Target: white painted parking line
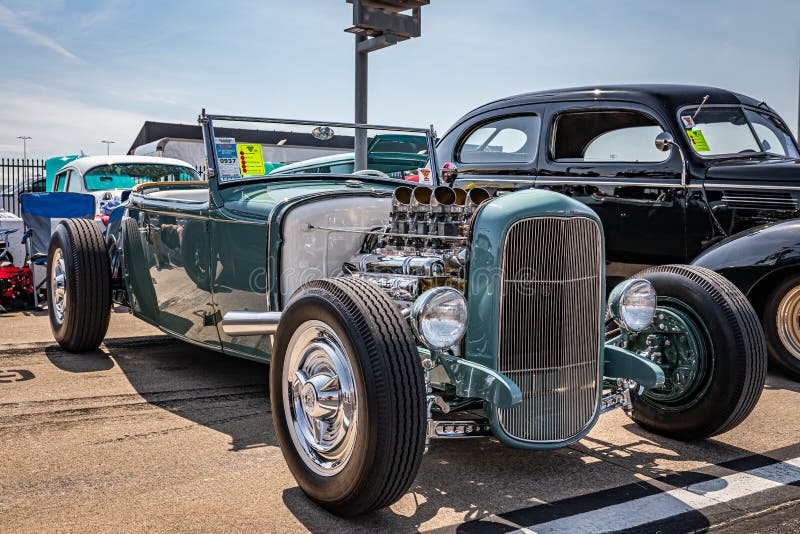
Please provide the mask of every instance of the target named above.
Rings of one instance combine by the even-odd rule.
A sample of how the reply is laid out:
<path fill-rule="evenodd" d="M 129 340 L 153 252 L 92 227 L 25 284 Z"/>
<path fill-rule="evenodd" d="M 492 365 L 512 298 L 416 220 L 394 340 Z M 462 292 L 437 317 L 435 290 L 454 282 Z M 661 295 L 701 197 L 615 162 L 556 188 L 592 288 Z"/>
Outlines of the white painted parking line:
<path fill-rule="evenodd" d="M 547 534 L 585 532 L 606 532 L 634 528 L 645 524 L 670 518 L 684 513 L 698 511 L 775 488 L 800 481 L 800 457 L 698 483 L 650 496 L 522 528 L 516 532 L 531 534 Z"/>

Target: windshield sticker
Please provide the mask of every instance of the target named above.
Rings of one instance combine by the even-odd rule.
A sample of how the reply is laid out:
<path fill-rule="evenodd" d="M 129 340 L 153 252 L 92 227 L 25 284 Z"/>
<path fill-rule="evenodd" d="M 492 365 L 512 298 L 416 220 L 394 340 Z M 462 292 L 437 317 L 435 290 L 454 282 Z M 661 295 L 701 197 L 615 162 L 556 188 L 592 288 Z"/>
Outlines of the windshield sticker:
<path fill-rule="evenodd" d="M 681 116 L 681 120 L 683 124 L 685 129 L 690 129 L 695 127 L 695 123 L 692 116 L 691 115 L 687 115 L 685 116 Z"/>
<path fill-rule="evenodd" d="M 239 143 L 236 146 L 238 152 L 241 175 L 246 176 L 259 176 L 265 174 L 265 168 L 261 144 L 245 144 Z"/>
<path fill-rule="evenodd" d="M 702 130 L 687 130 L 687 134 L 694 148 L 698 152 L 709 152 L 710 148 L 706 141 L 702 132 Z"/>
<path fill-rule="evenodd" d="M 234 138 L 216 138 L 215 142 L 219 167 L 219 182 L 222 183 L 242 178 L 239 166 L 237 151 L 237 146 Z"/>

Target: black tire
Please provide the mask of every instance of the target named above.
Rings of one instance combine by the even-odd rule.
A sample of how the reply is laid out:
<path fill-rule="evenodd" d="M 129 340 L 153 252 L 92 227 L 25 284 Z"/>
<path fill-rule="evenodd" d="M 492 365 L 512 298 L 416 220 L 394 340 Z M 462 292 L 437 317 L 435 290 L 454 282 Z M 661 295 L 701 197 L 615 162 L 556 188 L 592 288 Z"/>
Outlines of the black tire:
<path fill-rule="evenodd" d="M 634 277 L 649 279 L 658 293 L 658 306 L 679 311 L 694 318 L 711 357 L 706 358 L 701 377 L 684 399 L 668 402 L 653 398 L 652 393 L 633 395 L 633 418 L 641 427 L 678 440 L 692 440 L 706 438 L 728 431 L 742 422 L 752 411 L 759 399 L 766 378 L 767 360 L 764 337 L 756 312 L 743 294 L 729 280 L 710 270 L 695 266 L 670 265 L 643 270 Z"/>
<path fill-rule="evenodd" d="M 54 337 L 61 347 L 70 352 L 84 352 L 98 348 L 107 333 L 110 318 L 111 300 L 110 262 L 106 251 L 103 236 L 94 221 L 86 219 L 65 219 L 59 223 L 50 240 L 47 265 L 47 293 L 49 318 Z M 57 305 L 59 300 L 54 292 L 63 288 L 53 287 L 53 271 L 60 267 L 59 256 L 63 261 L 65 299 L 62 306 Z"/>
<path fill-rule="evenodd" d="M 768 352 L 772 363 L 795 379 L 800 381 L 800 354 L 797 346 L 792 347 L 790 341 L 784 342 L 779 333 L 778 315 L 782 300 L 791 292 L 800 287 L 800 274 L 790 275 L 768 294 L 761 309 L 761 318 L 766 340 Z M 798 340 L 794 340 L 796 346 Z"/>
<path fill-rule="evenodd" d="M 334 514 L 347 517 L 364 514 L 390 505 L 404 495 L 415 478 L 424 452 L 426 412 L 424 379 L 415 341 L 397 307 L 379 288 L 366 281 L 350 278 L 313 280 L 297 291 L 282 314 L 270 366 L 270 395 L 274 425 L 280 446 L 289 467 L 302 490 L 314 501 Z M 306 463 L 308 456 L 297 450 L 288 426 L 282 379 L 290 340 L 297 329 L 309 321 L 321 321 L 330 326 L 343 343 L 355 374 L 359 401 L 357 406 L 358 426 L 351 455 L 341 471 L 331 476 L 323 476 L 313 471 Z"/>

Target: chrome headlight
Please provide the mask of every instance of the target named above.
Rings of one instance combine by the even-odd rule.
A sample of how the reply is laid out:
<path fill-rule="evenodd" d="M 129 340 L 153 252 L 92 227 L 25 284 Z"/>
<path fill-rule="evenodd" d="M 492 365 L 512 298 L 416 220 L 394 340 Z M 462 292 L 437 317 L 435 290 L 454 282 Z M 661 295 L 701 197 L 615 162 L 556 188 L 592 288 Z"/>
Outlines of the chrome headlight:
<path fill-rule="evenodd" d="M 655 289 L 649 281 L 644 279 L 629 279 L 616 286 L 609 297 L 609 310 L 613 319 L 624 329 L 637 332 L 642 330 L 651 324 L 655 312 L 657 297 Z"/>
<path fill-rule="evenodd" d="M 457 344 L 463 336 L 466 330 L 468 313 L 466 301 L 462 293 L 452 287 L 437 287 L 424 292 L 413 304 L 410 316 L 412 328 L 416 336 L 424 345 L 433 350 L 444 350 Z"/>

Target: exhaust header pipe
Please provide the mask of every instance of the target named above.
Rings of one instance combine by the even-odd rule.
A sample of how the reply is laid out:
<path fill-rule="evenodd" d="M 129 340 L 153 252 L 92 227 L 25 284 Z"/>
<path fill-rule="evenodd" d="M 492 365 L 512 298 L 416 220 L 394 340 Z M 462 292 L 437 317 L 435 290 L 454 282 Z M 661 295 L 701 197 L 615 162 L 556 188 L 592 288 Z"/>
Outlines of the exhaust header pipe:
<path fill-rule="evenodd" d="M 271 335 L 276 333 L 281 317 L 281 312 L 268 312 L 246 311 L 233 310 L 226 313 L 223 317 L 221 325 L 224 333 L 232 337 L 244 336 L 267 335 Z"/>

